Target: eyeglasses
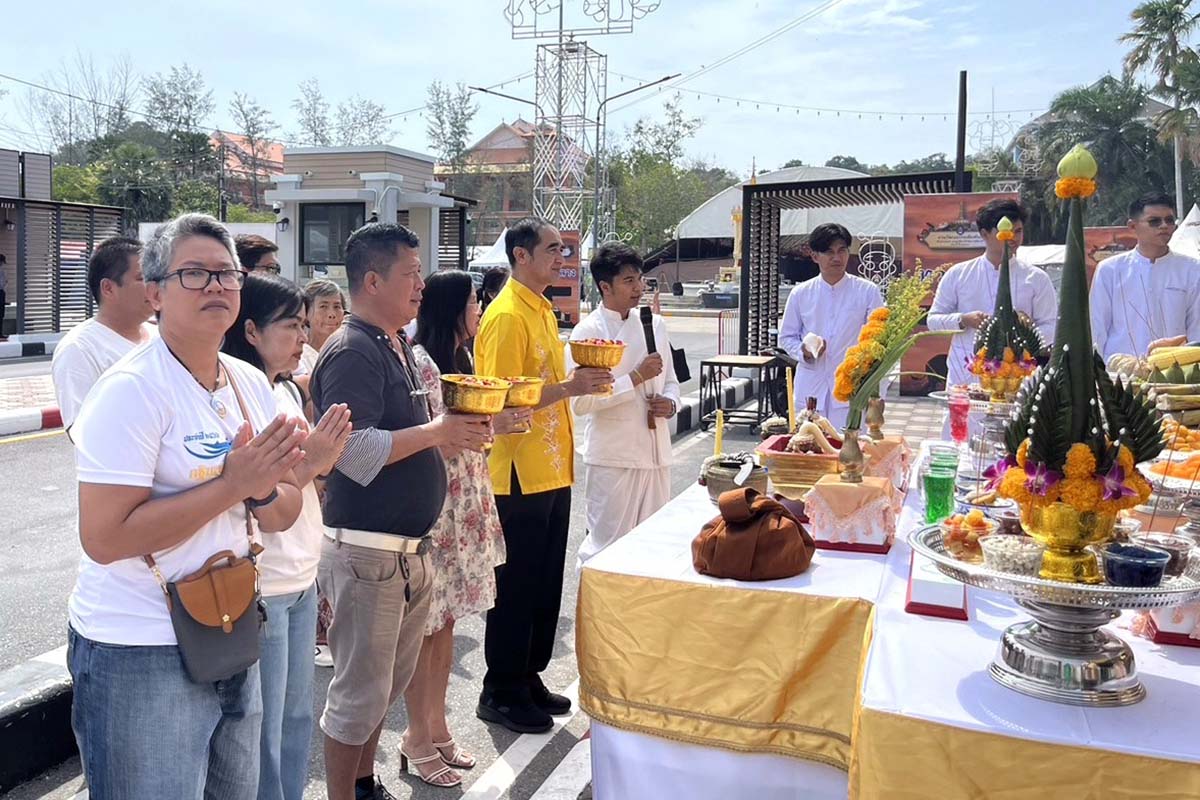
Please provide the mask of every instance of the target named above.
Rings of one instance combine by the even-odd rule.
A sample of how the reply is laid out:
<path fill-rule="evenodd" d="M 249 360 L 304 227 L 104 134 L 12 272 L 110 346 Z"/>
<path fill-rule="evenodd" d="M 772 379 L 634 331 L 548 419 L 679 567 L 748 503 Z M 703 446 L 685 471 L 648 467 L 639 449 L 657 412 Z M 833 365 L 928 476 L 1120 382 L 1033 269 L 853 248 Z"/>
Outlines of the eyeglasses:
<path fill-rule="evenodd" d="M 240 291 L 245 283 L 247 272 L 240 270 L 221 270 L 217 271 L 198 268 L 187 268 L 168 273 L 157 280 L 162 283 L 173 277 L 178 277 L 181 286 L 185 289 L 200 291 L 205 290 L 213 280 L 217 281 L 221 288 L 232 291 Z"/>
<path fill-rule="evenodd" d="M 1175 225 L 1177 220 L 1174 216 L 1169 216 L 1165 217 L 1148 217 L 1143 220 L 1150 228 L 1158 228 L 1164 225 L 1171 226 Z"/>
<path fill-rule="evenodd" d="M 251 271 L 270 273 L 276 275 L 281 274 L 281 266 L 277 264 L 273 265 L 262 265 L 254 267 Z"/>

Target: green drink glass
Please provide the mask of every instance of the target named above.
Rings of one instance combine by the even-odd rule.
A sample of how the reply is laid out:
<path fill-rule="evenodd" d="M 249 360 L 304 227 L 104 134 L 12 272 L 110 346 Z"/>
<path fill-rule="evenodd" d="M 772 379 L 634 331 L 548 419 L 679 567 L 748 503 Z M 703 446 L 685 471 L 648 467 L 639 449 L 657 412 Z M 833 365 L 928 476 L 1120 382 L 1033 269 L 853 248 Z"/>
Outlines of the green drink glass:
<path fill-rule="evenodd" d="M 935 464 L 923 478 L 923 482 L 925 502 L 925 518 L 927 523 L 931 524 L 940 522 L 951 515 L 955 507 L 954 496 L 956 472 Z"/>

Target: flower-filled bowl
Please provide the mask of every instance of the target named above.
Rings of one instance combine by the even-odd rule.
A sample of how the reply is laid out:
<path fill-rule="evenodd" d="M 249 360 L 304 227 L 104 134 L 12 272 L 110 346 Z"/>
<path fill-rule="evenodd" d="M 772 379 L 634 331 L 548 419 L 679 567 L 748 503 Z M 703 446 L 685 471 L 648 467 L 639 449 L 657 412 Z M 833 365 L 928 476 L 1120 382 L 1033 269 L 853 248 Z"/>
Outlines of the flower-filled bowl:
<path fill-rule="evenodd" d="M 573 360 L 579 365 L 585 367 L 611 369 L 619 365 L 625 349 L 625 343 L 617 340 L 590 338 L 589 339 L 571 340 L 569 344 Z"/>
<path fill-rule="evenodd" d="M 493 415 L 503 410 L 511 384 L 505 379 L 465 374 L 448 374 L 441 376 L 443 400 L 448 409 L 461 413 L 485 415 Z"/>

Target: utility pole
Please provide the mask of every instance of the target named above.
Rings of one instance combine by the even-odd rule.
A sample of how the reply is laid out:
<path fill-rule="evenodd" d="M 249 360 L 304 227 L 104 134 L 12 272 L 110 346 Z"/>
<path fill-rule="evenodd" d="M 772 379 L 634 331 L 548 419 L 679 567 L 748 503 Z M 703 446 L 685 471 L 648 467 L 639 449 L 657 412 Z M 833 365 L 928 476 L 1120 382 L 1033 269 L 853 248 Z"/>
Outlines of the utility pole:
<path fill-rule="evenodd" d="M 225 173 L 226 159 L 226 146 L 223 140 L 218 149 L 219 166 L 218 177 L 218 218 L 221 222 L 225 222 L 227 218 L 226 177 Z"/>

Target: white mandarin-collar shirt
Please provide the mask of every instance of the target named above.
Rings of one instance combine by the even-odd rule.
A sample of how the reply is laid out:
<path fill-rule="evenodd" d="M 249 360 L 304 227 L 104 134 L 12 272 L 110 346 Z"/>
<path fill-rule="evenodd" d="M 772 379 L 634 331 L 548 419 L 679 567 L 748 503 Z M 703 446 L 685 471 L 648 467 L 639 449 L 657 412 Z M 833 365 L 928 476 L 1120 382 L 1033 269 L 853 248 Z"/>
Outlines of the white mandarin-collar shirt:
<path fill-rule="evenodd" d="M 984 254 L 977 258 L 954 265 L 941 278 L 927 317 L 927 325 L 930 330 L 960 330 L 962 314 L 981 311 L 989 315 L 994 311 L 999 279 L 999 265 L 993 264 Z M 1010 278 L 1013 309 L 1030 317 L 1048 346 L 1054 341 L 1057 317 L 1057 297 L 1051 278 L 1041 269 L 1011 257 L 1010 262 Z M 948 381 L 951 386 L 973 382 L 966 363 L 974 356 L 974 345 L 978 332 L 977 327 L 963 330 L 952 337 L 948 358 Z"/>
<path fill-rule="evenodd" d="M 847 274 L 832 286 L 819 275 L 796 286 L 788 297 L 779 336 L 779 345 L 798 361 L 794 384 L 795 402 L 798 409 L 804 409 L 806 397 L 816 397 L 819 411 L 837 427 L 844 423 L 847 404 L 833 399 L 834 375 L 846 352 L 855 342 L 871 311 L 883 305 L 882 293 L 877 285 L 863 278 Z M 826 341 L 825 351 L 810 364 L 804 360 L 801 349 L 804 338 L 810 332 Z"/>
<path fill-rule="evenodd" d="M 663 372 L 637 386 L 633 385 L 631 373 L 648 354 L 645 336 L 637 308 L 624 318 L 601 304 L 573 327 L 571 340 L 594 338 L 620 340 L 626 344 L 621 363 L 611 371 L 615 379 L 612 395 L 585 395 L 571 399 L 572 410 L 583 423 L 581 453 L 585 464 L 636 469 L 668 468 L 671 463 L 670 418 L 657 418 L 655 430 L 651 430 L 647 424 L 648 398 L 656 394 L 670 398 L 678 407 L 680 403 L 680 387 L 677 381 L 664 319 L 656 314 L 653 318 L 655 349 L 663 358 Z M 566 352 L 567 370 L 576 368 L 568 345 Z"/>
<path fill-rule="evenodd" d="M 1200 341 L 1200 260 L 1173 252 L 1152 261 L 1136 249 L 1104 259 L 1096 269 L 1090 292 L 1090 314 L 1094 346 L 1106 360 L 1115 352 L 1144 356 L 1151 341 L 1172 336 L 1186 335 L 1189 341 Z"/>

